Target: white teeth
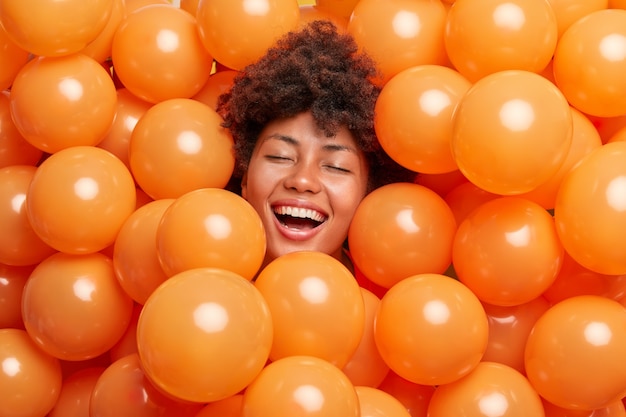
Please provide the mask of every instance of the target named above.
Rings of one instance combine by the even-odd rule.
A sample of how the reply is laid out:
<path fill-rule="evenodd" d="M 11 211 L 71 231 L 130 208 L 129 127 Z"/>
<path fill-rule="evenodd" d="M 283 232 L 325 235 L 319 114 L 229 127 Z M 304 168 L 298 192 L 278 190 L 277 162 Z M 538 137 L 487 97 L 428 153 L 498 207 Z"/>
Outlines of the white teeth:
<path fill-rule="evenodd" d="M 287 206 L 281 206 L 274 209 L 275 213 L 282 215 L 288 215 L 292 217 L 302 218 L 306 219 L 310 219 L 318 222 L 322 222 L 325 220 L 325 216 L 315 210 L 303 208 Z"/>

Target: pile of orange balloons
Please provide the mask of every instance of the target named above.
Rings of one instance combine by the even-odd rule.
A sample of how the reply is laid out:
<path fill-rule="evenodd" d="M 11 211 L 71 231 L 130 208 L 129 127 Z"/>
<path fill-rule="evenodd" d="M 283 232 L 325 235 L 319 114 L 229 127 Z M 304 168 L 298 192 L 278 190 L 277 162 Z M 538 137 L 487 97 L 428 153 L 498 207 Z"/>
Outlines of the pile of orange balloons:
<path fill-rule="evenodd" d="M 0 0 L 0 417 L 147 417 L 169 415 L 186 417 L 335 416 L 374 417 L 626 417 L 626 4 L 624 0 L 127 0 Z M 243 198 L 226 189 L 235 167 L 233 140 L 215 109 L 218 95 L 228 90 L 238 72 L 261 56 L 278 37 L 314 19 L 330 19 L 378 63 L 380 91 L 373 123 L 383 149 L 400 165 L 417 173 L 415 183 L 389 184 L 370 193 L 358 207 L 347 237 L 355 273 L 327 254 L 312 252 L 286 254 L 263 267 L 266 235 L 259 216 Z"/>

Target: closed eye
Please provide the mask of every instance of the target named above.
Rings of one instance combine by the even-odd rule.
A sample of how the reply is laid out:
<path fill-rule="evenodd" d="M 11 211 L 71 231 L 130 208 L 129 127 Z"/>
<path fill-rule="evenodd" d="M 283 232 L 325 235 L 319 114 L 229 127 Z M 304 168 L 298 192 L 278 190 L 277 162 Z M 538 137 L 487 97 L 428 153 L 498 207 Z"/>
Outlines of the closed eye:
<path fill-rule="evenodd" d="M 348 169 L 341 167 L 342 166 L 327 165 L 326 167 L 329 169 L 343 173 L 349 173 L 352 172 Z"/>

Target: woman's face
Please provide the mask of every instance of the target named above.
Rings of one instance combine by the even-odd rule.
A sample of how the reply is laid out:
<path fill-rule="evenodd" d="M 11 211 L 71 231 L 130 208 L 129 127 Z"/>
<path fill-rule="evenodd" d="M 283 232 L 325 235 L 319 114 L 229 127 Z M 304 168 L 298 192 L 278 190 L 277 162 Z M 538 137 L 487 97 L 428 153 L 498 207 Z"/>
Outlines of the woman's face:
<path fill-rule="evenodd" d="M 317 127 L 311 114 L 306 112 L 291 118 L 276 120 L 268 124 L 260 134 L 246 173 L 242 182 L 242 195 L 258 212 L 265 227 L 267 238 L 266 263 L 286 253 L 306 250 L 323 252 L 342 260 L 342 246 L 347 236 L 350 223 L 357 207 L 367 192 L 368 168 L 364 156 L 347 127 L 342 127 L 334 137 L 327 137 Z"/>

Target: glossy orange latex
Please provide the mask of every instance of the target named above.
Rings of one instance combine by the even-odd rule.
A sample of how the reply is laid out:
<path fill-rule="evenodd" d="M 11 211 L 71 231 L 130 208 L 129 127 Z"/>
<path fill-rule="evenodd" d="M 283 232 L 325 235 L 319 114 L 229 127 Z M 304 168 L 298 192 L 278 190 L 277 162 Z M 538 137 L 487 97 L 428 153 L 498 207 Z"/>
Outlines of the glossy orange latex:
<path fill-rule="evenodd" d="M 199 2 L 199 0 L 180 0 L 179 4 L 181 9 L 182 9 L 188 12 L 194 16 L 196 15 Z"/>
<path fill-rule="evenodd" d="M 382 147 L 396 162 L 413 171 L 423 173 L 436 174 L 454 171 L 458 169 L 452 154 L 450 145 L 452 134 L 453 113 L 459 101 L 471 86 L 470 82 L 455 70 L 441 65 L 418 65 L 402 71 L 391 78 L 384 86 L 376 103 L 374 122 L 375 129 Z"/>
<path fill-rule="evenodd" d="M 68 55 L 79 51 L 96 38 L 104 28 L 111 14 L 114 0 L 67 0 L 59 2 L 51 2 L 43 0 L 26 0 L 17 2 L 3 2 L 0 8 L 0 22 L 12 39 L 23 49 L 35 55 L 52 56 Z"/>
<path fill-rule="evenodd" d="M 57 152 L 44 161 L 37 169 L 32 179 L 26 198 L 26 211 L 33 230 L 43 241 L 57 250 L 67 253 L 82 254 L 100 251 L 113 243 L 119 230 L 126 219 L 135 209 L 136 195 L 134 180 L 125 165 L 112 154 L 100 148 L 88 146 L 76 146 Z"/>
<path fill-rule="evenodd" d="M 192 191 L 176 199 L 164 214 L 157 231 L 157 247 L 159 259 L 164 270 L 168 276 L 196 267 L 214 267 L 230 270 L 250 280 L 257 274 L 265 256 L 265 232 L 261 221 L 256 211 L 242 198 L 236 194 L 222 189 L 211 188 Z"/>
<path fill-rule="evenodd" d="M 51 355 L 63 360 L 78 361 L 90 359 L 107 352 L 123 335 L 130 321 L 133 306 L 132 301 L 123 291 L 115 278 L 111 260 L 102 254 L 74 255 L 56 253 L 43 261 L 34 269 L 25 285 L 22 300 L 22 310 L 25 327 L 29 334 L 40 348 Z"/>
<path fill-rule="evenodd" d="M 0 329 L 9 328 L 24 329 L 21 308 L 21 303 L 24 286 L 34 267 L 35 266 L 13 266 L 0 264 Z"/>
<path fill-rule="evenodd" d="M 29 52 L 23 49 L 14 42 L 1 24 L 0 27 L 0 60 L 3 64 L 0 70 L 0 91 L 7 89 L 10 87 L 15 77 L 19 71 L 27 62 L 29 58 Z"/>
<path fill-rule="evenodd" d="M 0 370 L 0 415 L 27 417 L 45 416 L 53 408 L 60 394 L 62 383 L 62 375 L 59 360 L 41 351 L 24 330 L 16 329 L 0 329 L 0 362 L 2 366 Z"/>
<path fill-rule="evenodd" d="M 296 28 L 299 22 L 299 4 L 295 1 L 289 0 L 245 1 L 219 0 L 199 1 L 196 13 L 198 31 L 201 39 L 207 51 L 220 63 L 231 69 L 240 70 L 259 59 L 274 42 L 282 35 Z"/>
<path fill-rule="evenodd" d="M 355 387 L 359 400 L 360 409 L 362 417 L 411 417 L 411 415 L 407 409 L 400 401 L 384 391 L 373 387 L 363 386 L 355 386 Z"/>
<path fill-rule="evenodd" d="M 616 401 L 605 407 L 592 410 L 575 410 L 559 407 L 544 400 L 543 403 L 545 413 L 545 417 L 622 417 L 626 416 L 626 412 L 624 404 L 622 400 Z"/>
<path fill-rule="evenodd" d="M 111 59 L 111 53 L 113 38 L 122 21 L 126 16 L 125 0 L 111 0 L 111 13 L 104 27 L 93 40 L 86 45 L 80 52 L 92 58 L 98 62 L 103 63 Z"/>
<path fill-rule="evenodd" d="M 380 81 L 383 85 L 393 76 L 404 70 L 418 65 L 431 64 L 443 65 L 447 62 L 443 36 L 447 12 L 440 0 L 426 0 L 417 2 L 410 0 L 388 0 L 383 2 L 375 0 L 360 0 L 355 6 L 349 20 L 347 30 L 353 36 L 360 47 L 374 59 L 381 74 Z"/>
<path fill-rule="evenodd" d="M 451 143 L 453 155 L 459 168 L 468 179 L 479 187 L 496 194 L 512 195 L 527 192 L 542 184 L 555 174 L 566 157 L 572 141 L 572 116 L 569 104 L 557 87 L 545 78 L 532 72 L 516 70 L 509 70 L 491 74 L 474 83 L 460 101 L 455 113 Z"/>
<path fill-rule="evenodd" d="M 455 187 L 445 195 L 444 199 L 454 214 L 457 224 L 460 225 L 476 208 L 490 200 L 500 197 L 500 195 L 494 194 L 484 190 L 472 183 L 468 181 Z"/>
<path fill-rule="evenodd" d="M 11 114 L 15 125 L 24 138 L 34 146 L 48 153 L 53 153 L 71 146 L 95 145 L 104 137 L 111 125 L 115 114 L 116 97 L 115 86 L 109 74 L 98 62 L 80 53 L 76 53 L 67 56 L 59 57 L 37 57 L 28 62 L 16 77 L 11 90 L 10 99 Z"/>
<path fill-rule="evenodd" d="M 409 412 L 412 417 L 421 416 L 426 416 L 428 405 L 435 389 L 435 386 L 417 384 L 409 381 L 401 377 L 391 370 L 382 382 L 378 388 L 383 391 L 388 393 L 401 402 Z"/>
<path fill-rule="evenodd" d="M 623 330 L 626 325 L 626 309 L 616 301 L 602 297 L 590 295 L 583 295 L 566 299 L 552 307 L 538 319 L 528 339 L 525 352 L 525 366 L 528 377 L 536 391 L 546 400 L 555 405 L 566 408 L 589 410 L 605 407 L 624 397 L 626 390 L 626 364 L 623 360 L 626 350 L 626 335 Z"/>
<path fill-rule="evenodd" d="M 361 293 L 363 298 L 365 309 L 365 324 L 362 337 L 356 350 L 345 365 L 342 367 L 342 371 L 346 374 L 355 386 L 361 386 L 378 387 L 389 373 L 389 368 L 381 356 L 376 345 L 374 335 L 374 323 L 378 307 L 380 303 L 380 298 L 370 291 L 361 287 Z"/>
<path fill-rule="evenodd" d="M 56 251 L 39 237 L 32 228 L 27 216 L 25 201 L 31 182 L 36 171 L 35 166 L 23 165 L 14 165 L 0 169 L 0 231 L 0 263 L 8 265 L 22 266 L 35 265 Z"/>
<path fill-rule="evenodd" d="M 203 46 L 199 36 L 195 18 L 189 13 L 172 5 L 163 5 L 155 4 L 148 7 L 142 7 L 126 16 L 117 29 L 112 41 L 111 56 L 116 73 L 124 86 L 135 95 L 149 102 L 154 103 L 173 98 L 188 98 L 197 93 L 209 78 L 212 62 L 212 57 Z"/>
<path fill-rule="evenodd" d="M 121 338 L 117 342 L 108 352 L 110 363 L 112 363 L 128 355 L 138 353 L 137 340 L 137 326 L 139 318 L 143 305 L 136 303 L 134 303 L 130 322 Z"/>
<path fill-rule="evenodd" d="M 349 18 L 337 14 L 331 10 L 324 9 L 322 5 L 321 7 L 319 0 L 317 4 L 305 5 L 299 5 L 300 14 L 299 25 L 304 26 L 315 20 L 328 20 L 334 23 L 338 30 L 343 32 L 347 31 L 347 26 Z"/>
<path fill-rule="evenodd" d="M 155 289 L 168 278 L 160 264 L 155 242 L 158 227 L 164 212 L 174 200 L 169 198 L 150 202 L 139 208 L 129 216 L 119 231 L 114 245 L 113 258 L 113 264 L 116 277 L 124 290 L 134 301 L 143 304 Z"/>
<path fill-rule="evenodd" d="M 535 323 L 544 312 L 550 307 L 550 303 L 543 297 L 539 297 L 526 303 L 515 306 L 498 306 L 482 303 L 489 322 L 489 341 L 482 360 L 499 363 L 509 366 L 525 375 L 524 360 L 524 352 L 527 339 Z"/>
<path fill-rule="evenodd" d="M 40 160 L 44 152 L 37 148 L 25 140 L 15 125 L 11 117 L 9 93 L 7 90 L 0 93 L 0 169 L 12 165 L 30 165 L 35 166 Z"/>
<path fill-rule="evenodd" d="M 497 415 L 503 417 L 544 416 L 542 401 L 527 379 L 517 371 L 505 365 L 492 362 L 481 362 L 470 374 L 455 382 L 438 387 L 432 397 L 429 405 L 428 416 L 435 417 L 448 417 L 454 415 L 463 415 L 469 417 L 485 417 Z"/>
<path fill-rule="evenodd" d="M 344 18 L 348 20 L 350 18 L 355 7 L 359 0 L 316 0 L 315 3 L 317 8 L 325 12 Z"/>
<path fill-rule="evenodd" d="M 494 305 L 509 306 L 523 304 L 537 298 L 555 281 L 563 260 L 564 250 L 557 234 L 552 216 L 537 204 L 525 199 L 508 196 L 488 201 L 477 208 L 461 223 L 455 236 L 452 255 L 454 268 L 460 280 L 472 290 L 481 301 Z"/>
<path fill-rule="evenodd" d="M 523 70 L 538 73 L 548 65 L 556 48 L 558 33 L 557 19 L 549 2 L 544 0 L 457 0 L 448 12 L 445 29 L 444 42 L 448 57 L 455 68 L 473 83 L 487 75 L 506 70 Z"/>
<path fill-rule="evenodd" d="M 468 180 L 460 170 L 456 170 L 447 173 L 439 174 L 426 174 L 418 173 L 415 178 L 414 182 L 430 189 L 443 198 L 455 187 L 464 183 L 468 182 Z"/>
<path fill-rule="evenodd" d="M 152 104 L 141 99 L 130 92 L 125 88 L 121 88 L 117 90 L 117 97 L 115 114 L 114 119 L 107 133 L 100 142 L 98 142 L 97 146 L 110 152 L 119 158 L 126 166 L 130 171 L 129 154 L 129 147 L 132 133 L 139 120 L 152 105 Z"/>
<path fill-rule="evenodd" d="M 222 119 L 209 105 L 190 99 L 181 98 L 166 100 L 156 104 L 146 111 L 138 121 L 131 135 L 129 146 L 129 163 L 135 179 L 140 187 L 154 199 L 176 198 L 188 192 L 201 188 L 222 188 L 228 183 L 234 168 L 233 140 L 229 132 L 221 126 Z"/>
<path fill-rule="evenodd" d="M 355 352 L 363 335 L 365 323 L 365 310 L 363 298 L 359 287 L 351 272 L 339 261 L 326 253 L 305 251 L 288 253 L 274 260 L 260 272 L 254 284 L 268 304 L 273 321 L 274 335 L 269 358 L 274 361 L 287 356 L 302 355 L 314 356 L 325 360 L 342 369 Z"/>
<path fill-rule="evenodd" d="M 93 367 L 78 371 L 64 379 L 58 400 L 53 408 L 47 416 L 50 417 L 83 417 L 89 415 L 90 402 L 93 390 L 101 374 L 104 372 L 105 368 L 101 367 Z"/>
<path fill-rule="evenodd" d="M 573 23 L 561 37 L 554 53 L 553 69 L 556 84 L 572 105 L 582 112 L 601 117 L 612 117 L 626 114 L 626 81 L 622 75 L 626 68 L 626 10 L 616 9 L 605 9 L 590 13 Z"/>
<path fill-rule="evenodd" d="M 194 417 L 241 417 L 243 402 L 243 394 L 234 394 L 236 395 L 220 400 L 209 403 L 202 408 Z"/>
<path fill-rule="evenodd" d="M 591 13 L 600 10 L 607 9 L 610 0 L 548 0 L 554 12 L 556 18 L 558 34 L 559 38 L 573 23 Z"/>
<path fill-rule="evenodd" d="M 211 75 L 205 84 L 200 90 L 199 92 L 192 97 L 193 99 L 201 102 L 209 106 L 211 109 L 216 110 L 219 96 L 229 90 L 233 84 L 233 80 L 239 73 L 239 71 L 225 69 L 225 70 L 218 71 Z"/>
<path fill-rule="evenodd" d="M 264 416 L 283 417 L 343 416 L 348 417 L 360 417 L 359 401 L 354 387 L 349 380 L 339 369 L 323 359 L 307 356 L 290 356 L 278 360 L 267 365 L 245 391 L 243 401 L 242 417 L 260 417 Z"/>
<path fill-rule="evenodd" d="M 150 380 L 163 391 L 176 398 L 191 402 L 204 403 L 220 400 L 239 393 L 254 379 L 265 365 L 269 355 L 273 332 L 272 320 L 268 306 L 260 293 L 249 281 L 233 272 L 214 268 L 197 268 L 182 272 L 172 277 L 156 289 L 145 303 L 137 325 L 137 346 L 142 368 Z"/>
<path fill-rule="evenodd" d="M 626 141 L 606 144 L 592 152 L 564 178 L 556 198 L 554 217 L 559 237 L 565 249 L 574 260 L 590 270 L 606 275 L 618 275 L 626 273 L 626 254 L 621 231 L 626 223 L 626 202 L 623 197 L 626 189 Z"/>
<path fill-rule="evenodd" d="M 162 392 L 151 383 L 144 373 L 138 354 L 130 354 L 114 362 L 104 370 L 93 389 L 89 406 L 90 416 L 109 417 L 152 417 L 163 416 L 194 417 L 202 405 L 181 401 L 173 398 Z"/>
<path fill-rule="evenodd" d="M 421 185 L 405 183 L 393 183 L 377 189 L 366 196 L 356 211 L 349 230 L 348 238 L 351 254 L 356 265 L 370 280 L 384 287 L 389 288 L 404 278 L 421 273 L 443 273 L 449 266 L 451 259 L 452 242 L 456 231 L 456 223 L 453 213 L 443 199 L 433 191 Z"/>
<path fill-rule="evenodd" d="M 374 332 L 375 340 L 381 355 L 393 372 L 412 382 L 423 385 L 436 385 L 449 383 L 466 375 L 479 363 L 486 349 L 488 340 L 488 321 L 484 310 L 477 297 L 462 283 L 446 276 L 437 274 L 420 274 L 402 280 L 389 289 L 382 299 L 377 312 Z M 462 344 L 454 343 L 455 340 L 463 340 Z"/>

